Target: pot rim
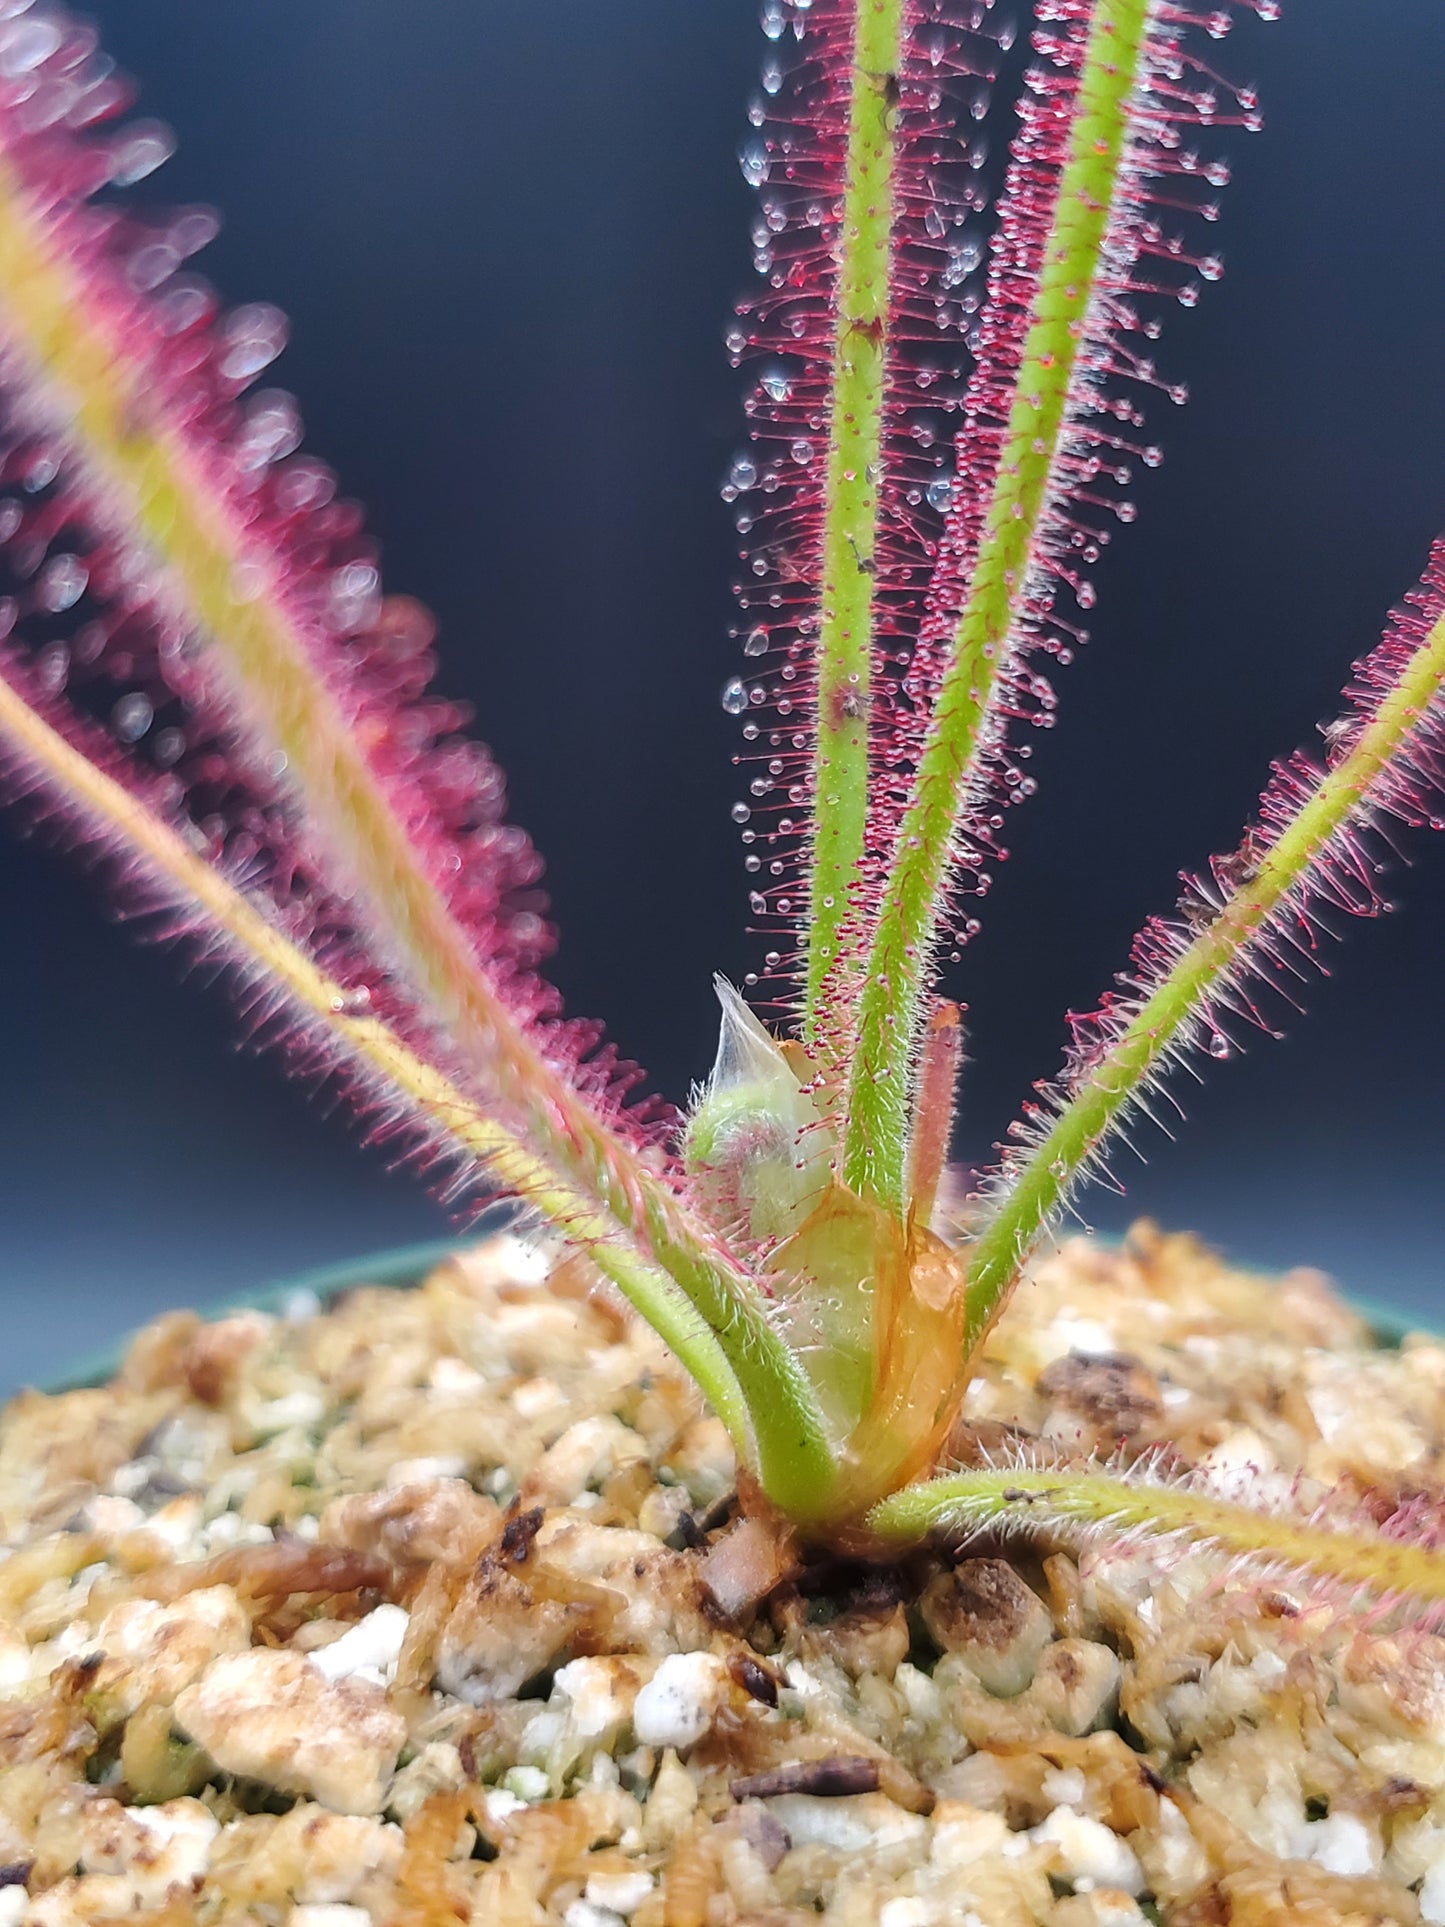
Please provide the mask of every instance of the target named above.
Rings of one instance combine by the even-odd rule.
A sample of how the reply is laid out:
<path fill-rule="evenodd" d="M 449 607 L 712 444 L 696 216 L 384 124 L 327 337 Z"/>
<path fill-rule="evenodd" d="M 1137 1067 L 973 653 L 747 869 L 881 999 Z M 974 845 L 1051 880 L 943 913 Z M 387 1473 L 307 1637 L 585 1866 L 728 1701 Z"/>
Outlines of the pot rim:
<path fill-rule="evenodd" d="M 208 1321 L 246 1310 L 277 1313 L 297 1293 L 311 1292 L 324 1306 L 349 1290 L 364 1286 L 401 1289 L 417 1285 L 442 1261 L 506 1226 L 514 1214 L 512 1208 L 504 1204 L 487 1210 L 466 1234 L 373 1253 L 314 1268 L 225 1299 L 202 1310 L 201 1315 Z M 115 1374 L 136 1331 L 127 1331 L 105 1346 L 94 1348 L 37 1387 L 48 1395 L 105 1385 Z M 1341 1293 L 1342 1300 L 1365 1319 L 1380 1346 L 1397 1349 L 1408 1333 L 1431 1329 L 1424 1321 L 1411 1318 L 1405 1311 L 1366 1295 Z M 1264 1276 L 1279 1275 L 1270 1267 L 1254 1267 L 1239 1261 L 1234 1268 Z"/>
<path fill-rule="evenodd" d="M 247 1310 L 279 1313 L 289 1299 L 301 1292 L 313 1293 L 324 1306 L 352 1288 L 368 1285 L 402 1289 L 417 1284 L 445 1258 L 473 1243 L 489 1229 L 483 1222 L 470 1236 L 426 1242 L 353 1258 L 305 1271 L 199 1308 L 206 1322 Z M 113 1378 L 139 1326 L 107 1344 L 93 1349 L 46 1379 L 38 1388 L 47 1395 L 102 1386 Z"/>

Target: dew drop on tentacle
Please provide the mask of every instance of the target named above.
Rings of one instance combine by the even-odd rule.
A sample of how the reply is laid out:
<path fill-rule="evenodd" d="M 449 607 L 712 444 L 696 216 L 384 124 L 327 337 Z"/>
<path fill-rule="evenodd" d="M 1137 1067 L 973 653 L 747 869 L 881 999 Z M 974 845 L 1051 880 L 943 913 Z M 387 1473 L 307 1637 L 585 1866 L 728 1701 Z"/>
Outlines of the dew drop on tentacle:
<path fill-rule="evenodd" d="M 373 1007 L 373 994 L 369 985 L 362 984 L 342 991 L 332 1000 L 332 1009 L 336 1014 L 353 1019 L 369 1016 Z"/>
<path fill-rule="evenodd" d="M 281 310 L 267 303 L 251 303 L 231 311 L 221 323 L 221 351 L 218 361 L 219 372 L 225 379 L 243 383 L 251 380 L 274 361 L 285 347 L 289 325 Z"/>
<path fill-rule="evenodd" d="M 747 498 L 740 600 L 745 653 L 761 665 L 747 703 L 785 720 L 808 719 L 821 582 L 820 541 L 830 414 L 828 371 L 836 327 L 835 291 L 851 86 L 852 8 L 841 0 L 816 0 L 810 8 L 764 0 L 765 76 L 741 150 L 744 174 L 761 192 L 752 240 L 767 284 L 726 331 L 730 357 L 757 356 L 748 407 L 755 434 L 749 469 L 731 469 L 722 486 L 725 500 Z M 985 201 L 967 141 L 955 137 L 984 97 L 999 38 L 986 9 L 958 0 L 930 0 L 927 7 L 905 9 L 905 60 L 886 82 L 895 141 L 898 220 L 892 263 L 879 535 L 869 566 L 877 587 L 872 712 L 881 745 L 887 742 L 891 709 L 913 714 L 901 692 L 904 638 L 913 626 L 950 484 L 932 447 L 945 445 L 968 361 L 947 315 L 942 342 L 930 288 L 947 279 L 953 311 L 971 316 L 978 305 L 970 282 L 982 259 L 977 216 Z M 791 914 L 802 898 L 795 882 L 807 831 L 812 733 L 793 724 L 780 744 L 785 764 L 772 782 L 754 778 L 749 793 L 759 799 L 775 786 L 791 807 L 771 829 L 770 867 L 788 887 L 769 900 L 769 919 Z M 796 944 L 776 946 L 790 968 Z"/>
<path fill-rule="evenodd" d="M 24 461 L 20 477 L 22 486 L 28 493 L 39 494 L 53 484 L 60 474 L 60 460 L 54 450 L 46 447 L 40 447 L 30 452 Z"/>
<path fill-rule="evenodd" d="M 154 719 L 154 708 L 149 698 L 139 692 L 133 692 L 119 699 L 111 713 L 111 723 L 115 734 L 122 743 L 131 744 L 138 742 L 149 730 Z"/>
<path fill-rule="evenodd" d="M 370 627 L 379 618 L 381 607 L 381 584 L 379 571 L 370 560 L 354 560 L 334 571 L 328 584 L 324 618 L 330 628 L 340 635 L 354 635 Z"/>
<path fill-rule="evenodd" d="M 243 853 L 246 889 L 270 897 L 318 955 L 349 981 L 385 981 L 361 954 L 378 940 L 357 927 L 358 893 L 331 880 L 340 870 L 321 830 L 298 812 L 293 761 L 231 714 L 198 584 L 222 580 L 236 621 L 283 625 L 328 682 L 363 748 L 365 770 L 454 920 L 460 943 L 496 981 L 520 1024 L 547 1030 L 546 1052 L 613 1110 L 629 1073 L 601 1057 L 589 1066 L 596 1030 L 556 1023 L 557 999 L 530 974 L 549 946 L 536 856 L 524 834 L 503 823 L 504 784 L 484 748 L 460 740 L 467 712 L 428 693 L 434 623 L 408 598 L 386 599 L 359 508 L 338 499 L 332 471 L 299 449 L 303 429 L 294 401 L 276 389 L 239 398 L 285 347 L 287 320 L 271 303 L 248 302 L 222 314 L 213 291 L 185 266 L 215 235 L 219 220 L 208 207 L 130 208 L 118 193 L 154 173 L 174 145 L 168 129 L 148 118 L 126 119 L 132 89 L 60 6 L 0 0 L 0 155 L 21 189 L 36 248 L 64 259 L 71 293 L 66 329 L 91 329 L 100 351 L 97 380 L 117 398 L 114 460 L 123 485 L 97 490 L 66 439 L 70 409 L 18 363 L 0 365 L 0 400 L 18 421 L 56 425 L 23 441 L 0 420 L 0 545 L 21 606 L 11 648 L 18 668 L 67 729 L 105 755 L 197 835 L 209 856 Z M 196 520 L 173 545 L 166 487 Z M 178 450 L 185 486 L 165 472 Z M 186 573 L 210 543 L 200 573 Z"/>
<path fill-rule="evenodd" d="M 758 478 L 758 467 L 751 455 L 741 454 L 734 458 L 729 468 L 726 485 L 735 494 L 748 491 L 756 485 Z"/>
<path fill-rule="evenodd" d="M 35 579 L 34 588 L 36 606 L 46 614 L 60 614 L 74 607 L 86 590 L 90 574 L 85 564 L 77 555 L 62 553 L 54 556 L 43 566 Z"/>
<path fill-rule="evenodd" d="M 62 46 L 64 36 L 61 25 L 40 15 L 28 14 L 0 21 L 0 79 L 13 80 L 31 74 Z"/>
<path fill-rule="evenodd" d="M 760 140 L 751 140 L 744 144 L 739 157 L 740 170 L 747 184 L 755 188 L 761 187 L 769 178 L 770 167 L 766 145 Z"/>
<path fill-rule="evenodd" d="M 164 337 L 179 338 L 209 323 L 217 311 L 219 303 L 209 285 L 197 277 L 178 277 L 173 278 L 158 294 L 153 311 L 158 330 Z"/>
<path fill-rule="evenodd" d="M 248 405 L 234 443 L 234 450 L 238 464 L 243 470 L 258 469 L 292 454 L 299 446 L 303 436 L 299 411 L 293 397 L 280 390 L 257 391 Z"/>
<path fill-rule="evenodd" d="M 1228 167 L 1199 138 L 1202 128 L 1247 127 L 1254 107 L 1245 89 L 1235 95 L 1209 71 L 1206 43 L 1213 27 L 1171 7 L 1157 10 L 1143 43 L 1135 114 L 1067 401 L 1055 469 L 1058 486 L 1032 546 L 1033 572 L 999 663 L 989 714 L 998 745 L 1021 723 L 1050 727 L 1054 709 L 1030 685 L 1029 654 L 1043 650 L 1065 664 L 1084 635 L 1067 611 L 1093 607 L 1095 588 L 1077 569 L 1096 560 L 1112 522 L 1132 522 L 1136 505 L 1121 494 L 1133 463 L 1157 467 L 1161 451 L 1135 437 L 1144 417 L 1137 398 L 1152 388 L 1181 403 L 1186 390 L 1160 375 L 1146 346 L 1160 334 L 1160 315 L 1181 296 L 1188 305 L 1222 269 L 1217 253 L 1192 253 L 1185 230 L 1190 209 L 1209 220 L 1219 211 L 1204 191 L 1228 180 Z M 890 765 L 906 771 L 914 760 L 945 668 L 1004 451 L 1021 352 L 1063 165 L 1093 7 L 1088 0 L 1054 0 L 1033 31 L 1033 60 L 1019 105 L 1020 125 L 998 209 L 985 304 L 955 321 L 946 293 L 954 262 L 966 266 L 972 230 L 925 214 L 921 237 L 936 250 L 930 287 L 940 322 L 965 329 L 973 357 L 951 485 L 942 474 L 923 479 L 919 509 L 940 516 L 939 567 L 925 619 L 907 658 L 904 711 L 892 749 Z M 961 844 L 988 849 L 991 809 L 1001 792 L 1001 766 L 986 753 L 960 828 Z M 932 431 L 919 408 L 912 421 L 923 445 Z M 932 372 L 926 362 L 916 378 L 931 388 Z M 1014 784 L 1011 801 L 1029 791 Z"/>
<path fill-rule="evenodd" d="M 138 119 L 129 122 L 122 132 L 108 141 L 106 147 L 111 185 L 118 187 L 129 187 L 147 178 L 168 160 L 175 151 L 175 139 L 171 129 L 159 121 Z"/>
<path fill-rule="evenodd" d="M 144 243 L 132 251 L 126 263 L 126 280 L 137 293 L 149 293 L 161 287 L 180 266 L 182 257 L 165 239 L 155 239 Z"/>
<path fill-rule="evenodd" d="M 37 685 L 44 695 L 54 697 L 60 695 L 65 689 L 70 675 L 71 653 L 69 646 L 63 642 L 52 642 L 36 653 L 34 664 Z"/>

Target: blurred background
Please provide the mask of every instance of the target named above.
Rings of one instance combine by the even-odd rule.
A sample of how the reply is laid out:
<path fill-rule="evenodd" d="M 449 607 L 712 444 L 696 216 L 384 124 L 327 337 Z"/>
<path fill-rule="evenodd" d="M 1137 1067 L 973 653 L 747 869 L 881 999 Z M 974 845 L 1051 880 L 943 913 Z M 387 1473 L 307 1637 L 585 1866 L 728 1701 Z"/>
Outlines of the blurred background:
<path fill-rule="evenodd" d="M 717 702 L 735 661 L 729 587 L 736 537 L 716 489 L 741 438 L 740 386 L 721 345 L 734 298 L 748 286 L 751 199 L 735 160 L 763 47 L 753 0 L 557 0 L 546 7 L 433 0 L 90 0 L 109 47 L 181 140 L 154 191 L 223 208 L 225 232 L 201 264 L 230 300 L 274 299 L 293 317 L 292 343 L 275 376 L 303 400 L 311 445 L 368 504 L 393 588 L 421 595 L 441 616 L 445 689 L 469 698 L 510 779 L 514 813 L 543 850 L 562 939 L 554 970 L 573 1010 L 606 1016 L 613 1037 L 676 1100 L 710 1062 L 716 1022 L 708 978 L 755 966 L 732 803 L 737 726 Z M 1063 727 L 1034 740 L 1038 798 L 1018 812 L 981 935 L 948 985 L 970 1005 L 971 1053 L 958 1152 L 982 1159 L 1035 1077 L 1057 1066 L 1064 1008 L 1093 1002 L 1146 913 L 1172 903 L 1176 868 L 1233 843 L 1273 756 L 1305 739 L 1445 524 L 1445 253 L 1436 245 L 1445 157 L 1445 11 L 1436 0 L 1389 0 L 1365 25 L 1351 0 L 1298 0 L 1275 27 L 1244 26 L 1218 53 L 1230 77 L 1258 80 L 1267 129 L 1225 139 L 1236 174 L 1217 235 L 1228 271 L 1194 311 L 1171 315 L 1159 362 L 1193 397 L 1150 415 L 1168 456 L 1101 571 L 1092 646 L 1060 677 Z M 0 835 L 0 1298 L 7 1320 L 0 1389 L 38 1378 L 166 1305 L 208 1302 L 309 1266 L 447 1232 L 444 1214 L 264 1061 L 235 1052 L 225 993 L 189 985 L 177 960 L 136 947 L 72 868 L 8 834 Z M 1184 1097 L 1191 1117 L 1177 1144 L 1150 1136 L 1146 1168 L 1121 1158 L 1129 1196 L 1090 1195 L 1081 1210 L 1104 1229 L 1144 1211 L 1263 1265 L 1320 1264 L 1353 1290 L 1445 1322 L 1445 841 L 1419 835 L 1391 884 L 1403 914 L 1349 930 L 1283 1045 L 1260 1040 Z"/>

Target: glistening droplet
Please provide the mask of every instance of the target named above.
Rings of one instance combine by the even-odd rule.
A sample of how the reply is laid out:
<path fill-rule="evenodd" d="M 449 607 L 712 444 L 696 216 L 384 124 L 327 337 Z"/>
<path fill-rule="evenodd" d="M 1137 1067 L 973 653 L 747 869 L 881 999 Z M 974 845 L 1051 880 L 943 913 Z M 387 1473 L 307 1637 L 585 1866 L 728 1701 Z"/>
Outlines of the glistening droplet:
<path fill-rule="evenodd" d="M 745 143 L 739 154 L 739 164 L 744 180 L 751 186 L 757 189 L 767 181 L 769 174 L 769 159 L 766 144 L 760 139 L 753 139 Z"/>
<path fill-rule="evenodd" d="M 36 598 L 41 608 L 48 613 L 59 614 L 71 608 L 77 603 L 87 587 L 89 576 L 87 566 L 74 554 L 60 554 L 52 557 L 43 567 L 36 578 Z"/>
<path fill-rule="evenodd" d="M 114 706 L 111 713 L 112 728 L 120 741 L 129 744 L 137 742 L 147 733 L 154 719 L 154 709 L 150 700 L 142 693 L 133 692 L 122 697 Z"/>

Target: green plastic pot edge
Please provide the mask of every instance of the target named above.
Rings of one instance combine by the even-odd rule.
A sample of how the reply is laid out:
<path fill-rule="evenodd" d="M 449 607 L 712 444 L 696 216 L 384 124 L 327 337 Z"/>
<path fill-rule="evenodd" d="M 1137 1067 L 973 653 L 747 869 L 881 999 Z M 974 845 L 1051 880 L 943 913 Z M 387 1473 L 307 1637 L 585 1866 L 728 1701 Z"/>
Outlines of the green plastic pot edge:
<path fill-rule="evenodd" d="M 295 1293 L 310 1292 L 324 1303 L 362 1285 L 401 1289 L 417 1284 L 444 1259 L 506 1224 L 513 1215 L 510 1208 L 502 1205 L 483 1217 L 466 1237 L 429 1242 L 317 1268 L 207 1307 L 208 1318 L 243 1310 L 278 1312 Z M 130 1334 L 85 1356 L 40 1390 L 51 1393 L 103 1385 L 115 1374 L 131 1339 Z M 1344 1301 L 1366 1320 L 1377 1342 L 1383 1347 L 1396 1348 L 1410 1332 L 1429 1328 L 1398 1310 L 1367 1297 L 1349 1294 Z"/>
<path fill-rule="evenodd" d="M 1410 1333 L 1431 1331 L 1431 1327 L 1420 1320 L 1412 1319 L 1397 1309 L 1380 1303 L 1370 1298 L 1352 1294 L 1342 1294 L 1345 1303 L 1366 1320 L 1377 1341 L 1382 1347 L 1397 1348 Z"/>
<path fill-rule="evenodd" d="M 276 1313 L 297 1293 L 309 1292 L 325 1303 L 356 1287 L 368 1285 L 401 1289 L 417 1284 L 446 1258 L 487 1233 L 487 1225 L 478 1225 L 469 1238 L 433 1241 L 318 1268 L 205 1307 L 208 1319 L 247 1309 Z M 88 1354 L 40 1390 L 52 1393 L 106 1384 L 117 1372 L 132 1335 L 128 1335 Z"/>

